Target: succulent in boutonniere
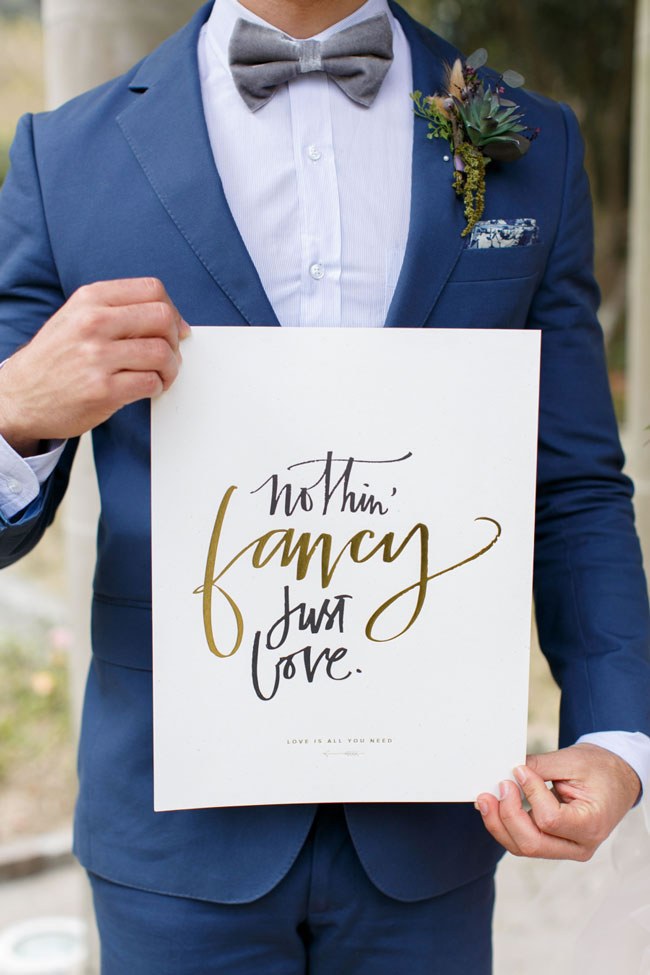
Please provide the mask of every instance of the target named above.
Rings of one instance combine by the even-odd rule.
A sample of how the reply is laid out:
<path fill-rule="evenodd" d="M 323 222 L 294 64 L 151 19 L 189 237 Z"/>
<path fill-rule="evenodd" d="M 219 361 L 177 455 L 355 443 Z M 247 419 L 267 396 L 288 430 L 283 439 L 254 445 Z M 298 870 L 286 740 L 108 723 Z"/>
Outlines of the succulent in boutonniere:
<path fill-rule="evenodd" d="M 467 224 L 461 236 L 468 235 L 484 213 L 486 185 L 486 168 L 491 161 L 506 162 L 516 161 L 524 156 L 539 133 L 522 124 L 523 116 L 518 105 L 505 97 L 505 87 L 518 88 L 524 84 L 524 78 L 515 71 L 507 71 L 501 77 L 502 84 L 493 89 L 485 85 L 477 71 L 487 63 L 486 49 L 479 49 L 464 62 L 459 58 L 448 70 L 445 92 L 424 96 L 420 90 L 412 93 L 416 114 L 429 122 L 429 139 L 442 138 L 449 142 L 454 161 L 453 185 L 458 196 L 463 198 Z"/>

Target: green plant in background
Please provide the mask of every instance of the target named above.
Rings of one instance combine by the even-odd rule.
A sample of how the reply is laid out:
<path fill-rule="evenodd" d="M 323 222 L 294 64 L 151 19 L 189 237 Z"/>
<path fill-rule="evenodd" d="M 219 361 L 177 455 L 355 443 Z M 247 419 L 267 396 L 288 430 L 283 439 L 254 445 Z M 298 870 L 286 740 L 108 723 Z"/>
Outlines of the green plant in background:
<path fill-rule="evenodd" d="M 40 12 L 40 0 L 0 0 L 0 16 L 9 17 L 38 17 Z"/>
<path fill-rule="evenodd" d="M 6 177 L 9 167 L 9 146 L 5 142 L 0 140 L 0 187 L 1 187 Z"/>
<path fill-rule="evenodd" d="M 38 4 L 23 2 L 19 0 L 0 0 L 0 186 L 5 178 L 8 168 L 8 152 L 19 117 L 26 112 L 38 112 L 44 107 L 43 84 L 43 55 L 42 32 L 38 14 Z"/>
<path fill-rule="evenodd" d="M 16 769 L 48 757 L 49 753 L 60 749 L 70 740 L 69 697 L 66 655 L 55 647 L 43 648 L 40 644 L 30 645 L 14 636 L 7 636 L 0 640 L 0 784 L 5 783 Z"/>

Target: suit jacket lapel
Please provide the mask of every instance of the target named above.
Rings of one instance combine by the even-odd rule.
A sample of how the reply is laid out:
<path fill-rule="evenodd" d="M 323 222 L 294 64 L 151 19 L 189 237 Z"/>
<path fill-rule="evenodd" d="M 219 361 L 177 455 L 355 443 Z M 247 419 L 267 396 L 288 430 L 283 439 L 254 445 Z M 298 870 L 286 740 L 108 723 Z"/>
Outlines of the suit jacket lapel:
<path fill-rule="evenodd" d="M 452 187 L 453 165 L 448 144 L 444 141 L 427 139 L 427 122 L 416 117 L 414 136 L 410 225 L 404 261 L 386 321 L 387 326 L 419 327 L 426 322 L 463 249 L 464 243 L 461 235 L 464 225 L 463 208 Z M 426 31 L 399 7 L 391 3 L 392 11 L 401 23 L 409 43 L 412 55 L 414 90 L 420 90 L 426 95 L 442 90 L 445 78 L 445 65 L 454 59 L 457 53 L 450 45 Z"/>
<path fill-rule="evenodd" d="M 189 24 L 143 62 L 129 86 L 132 91 L 139 93 L 131 105 L 118 116 L 118 123 L 147 179 L 178 230 L 194 253 L 247 323 L 258 325 L 279 325 L 230 211 L 214 161 L 204 117 L 197 63 L 198 34 L 211 9 L 211 3 L 199 11 Z"/>

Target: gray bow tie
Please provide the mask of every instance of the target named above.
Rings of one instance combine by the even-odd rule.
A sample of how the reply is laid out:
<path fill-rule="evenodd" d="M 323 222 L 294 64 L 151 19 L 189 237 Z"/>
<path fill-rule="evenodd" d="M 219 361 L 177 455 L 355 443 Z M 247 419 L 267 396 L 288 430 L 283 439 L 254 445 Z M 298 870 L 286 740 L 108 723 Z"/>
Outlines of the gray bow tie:
<path fill-rule="evenodd" d="M 267 103 L 280 85 L 304 73 L 324 72 L 355 102 L 366 107 L 371 106 L 393 60 L 392 31 L 387 15 L 382 14 L 340 31 L 324 41 L 308 40 L 295 40 L 279 31 L 241 19 L 235 25 L 229 47 L 229 59 L 234 82 L 246 105 L 254 112 Z"/>

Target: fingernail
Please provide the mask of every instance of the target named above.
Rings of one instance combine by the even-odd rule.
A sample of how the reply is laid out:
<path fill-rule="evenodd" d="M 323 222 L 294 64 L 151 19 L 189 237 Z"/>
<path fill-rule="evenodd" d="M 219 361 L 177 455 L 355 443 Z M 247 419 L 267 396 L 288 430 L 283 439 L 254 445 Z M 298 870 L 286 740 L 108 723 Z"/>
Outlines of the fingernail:
<path fill-rule="evenodd" d="M 521 766 L 514 769 L 514 773 L 516 778 L 520 785 L 525 785 L 528 779 L 527 769 Z"/>
<path fill-rule="evenodd" d="M 504 781 L 499 784 L 499 799 L 502 800 L 506 798 L 508 794 L 509 790 L 509 782 Z"/>
<path fill-rule="evenodd" d="M 489 811 L 489 806 L 485 801 L 477 803 L 477 807 L 480 812 L 482 816 L 486 816 Z"/>
<path fill-rule="evenodd" d="M 187 322 L 181 319 L 181 338 L 186 338 L 190 336 L 192 332 L 190 327 Z"/>

